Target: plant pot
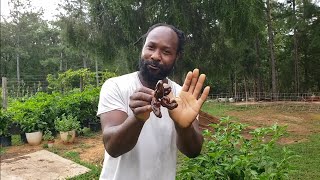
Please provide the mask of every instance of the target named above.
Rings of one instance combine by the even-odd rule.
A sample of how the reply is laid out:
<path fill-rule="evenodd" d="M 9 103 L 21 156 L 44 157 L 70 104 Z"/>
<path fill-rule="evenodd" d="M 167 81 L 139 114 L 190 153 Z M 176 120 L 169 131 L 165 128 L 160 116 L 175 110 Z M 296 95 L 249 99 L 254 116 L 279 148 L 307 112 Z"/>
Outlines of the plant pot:
<path fill-rule="evenodd" d="M 89 125 L 90 130 L 93 132 L 97 132 L 101 130 L 101 123 L 94 122 L 90 122 Z"/>
<path fill-rule="evenodd" d="M 26 133 L 26 138 L 28 142 L 28 144 L 33 145 L 39 145 L 41 143 L 42 137 L 42 133 L 43 132 L 39 131 L 38 132 Z"/>
<path fill-rule="evenodd" d="M 15 122 L 13 122 L 10 126 L 9 130 L 10 134 L 15 135 L 19 135 L 21 132 L 21 128 L 19 123 Z"/>
<path fill-rule="evenodd" d="M 54 141 L 48 141 L 47 144 L 48 144 L 48 148 L 52 148 L 54 144 Z"/>
<path fill-rule="evenodd" d="M 27 134 L 24 133 L 20 134 L 20 136 L 21 142 L 25 144 L 26 143 L 28 143 L 26 136 L 26 135 Z"/>
<path fill-rule="evenodd" d="M 12 145 L 12 141 L 10 140 L 12 140 L 11 136 L 0 136 L 0 143 L 1 147 L 5 147 L 10 146 Z"/>
<path fill-rule="evenodd" d="M 73 131 L 61 132 L 60 131 L 60 136 L 61 140 L 65 143 L 73 143 L 75 139 L 75 130 L 71 130 Z"/>

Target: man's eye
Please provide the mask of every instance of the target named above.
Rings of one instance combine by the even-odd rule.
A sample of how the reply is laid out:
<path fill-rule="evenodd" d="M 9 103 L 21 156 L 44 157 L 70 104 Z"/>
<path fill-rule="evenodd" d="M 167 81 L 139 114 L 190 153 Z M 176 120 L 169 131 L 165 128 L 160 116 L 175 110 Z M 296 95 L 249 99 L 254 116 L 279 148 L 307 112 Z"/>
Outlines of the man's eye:
<path fill-rule="evenodd" d="M 155 48 L 152 46 L 147 46 L 148 51 L 149 50 L 153 50 Z"/>
<path fill-rule="evenodd" d="M 170 55 L 172 53 L 170 51 L 166 50 L 162 52 L 166 55 Z"/>

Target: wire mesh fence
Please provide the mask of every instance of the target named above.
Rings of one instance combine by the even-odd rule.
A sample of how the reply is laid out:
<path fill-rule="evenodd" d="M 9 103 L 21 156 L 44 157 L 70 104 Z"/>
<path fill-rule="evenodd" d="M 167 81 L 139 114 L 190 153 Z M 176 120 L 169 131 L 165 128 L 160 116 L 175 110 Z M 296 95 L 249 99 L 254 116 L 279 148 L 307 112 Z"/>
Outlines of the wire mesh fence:
<path fill-rule="evenodd" d="M 244 106 L 252 108 L 271 108 L 283 111 L 299 111 L 316 112 L 320 112 L 320 92 L 304 93 L 279 93 L 255 92 L 250 93 L 240 93 L 232 94 L 228 93 L 210 94 L 208 100 L 209 101 L 214 102 L 219 106 L 231 105 L 238 106 Z"/>
<path fill-rule="evenodd" d="M 285 111 L 299 111 L 316 112 L 320 112 L 320 92 L 300 93 L 279 93 L 257 92 L 239 92 L 235 93 L 228 93 L 210 94 L 207 101 L 216 102 L 220 106 L 228 105 L 243 106 L 254 108 L 267 108 L 272 106 L 272 108 Z M 12 98 L 19 97 L 27 96 L 31 96 L 37 92 L 41 91 L 46 93 L 48 89 L 48 83 L 45 77 L 39 77 L 35 77 L 31 80 L 26 80 L 22 78 L 20 81 L 20 87 L 17 79 L 11 78 L 7 80 L 7 84 L 8 96 Z"/>

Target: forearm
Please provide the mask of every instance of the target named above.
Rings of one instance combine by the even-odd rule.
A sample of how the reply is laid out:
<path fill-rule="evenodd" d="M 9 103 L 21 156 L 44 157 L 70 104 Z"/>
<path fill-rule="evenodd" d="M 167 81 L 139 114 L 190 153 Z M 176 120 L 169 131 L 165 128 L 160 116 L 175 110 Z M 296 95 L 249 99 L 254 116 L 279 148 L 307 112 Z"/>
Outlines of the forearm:
<path fill-rule="evenodd" d="M 195 157 L 199 155 L 201 151 L 203 142 L 203 137 L 201 133 L 202 132 L 197 131 L 197 126 L 194 122 L 190 127 L 186 128 L 181 128 L 177 125 L 176 124 L 177 138 L 177 146 L 180 151 L 187 156 L 191 158 Z"/>
<path fill-rule="evenodd" d="M 117 157 L 133 149 L 137 142 L 141 131 L 144 124 L 144 122 L 136 119 L 134 116 L 130 116 L 121 124 L 116 126 L 106 127 L 103 130 L 103 138 L 104 146 L 109 155 L 113 157 Z"/>

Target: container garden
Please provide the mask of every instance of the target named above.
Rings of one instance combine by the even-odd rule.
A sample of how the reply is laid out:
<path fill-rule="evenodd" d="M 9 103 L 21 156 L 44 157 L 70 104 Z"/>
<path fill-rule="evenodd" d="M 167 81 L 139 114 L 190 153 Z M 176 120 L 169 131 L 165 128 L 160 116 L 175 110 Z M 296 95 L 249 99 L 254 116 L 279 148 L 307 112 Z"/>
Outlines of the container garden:
<path fill-rule="evenodd" d="M 65 143 L 73 143 L 75 139 L 76 131 L 74 130 L 70 130 L 72 131 L 65 131 L 67 132 L 60 131 L 60 137 L 64 144 Z"/>
<path fill-rule="evenodd" d="M 61 140 L 65 143 L 73 143 L 75 139 L 76 131 L 76 130 L 80 129 L 80 123 L 77 119 L 77 118 L 71 115 L 67 115 L 63 114 L 62 115 L 61 117 L 57 117 L 55 121 L 55 126 L 56 130 L 60 132 L 60 136 Z"/>
<path fill-rule="evenodd" d="M 41 143 L 42 139 L 42 135 L 43 135 L 41 131 L 37 131 L 37 132 L 26 133 L 26 137 L 28 144 L 35 146 L 35 145 L 39 145 Z"/>
<path fill-rule="evenodd" d="M 54 144 L 55 140 L 54 141 L 54 136 L 53 136 L 51 131 L 50 130 L 46 130 L 44 133 L 43 138 L 44 141 L 46 141 L 46 145 L 47 144 L 49 148 L 52 148 Z"/>
<path fill-rule="evenodd" d="M 42 139 L 42 134 L 43 136 L 42 129 L 45 127 L 46 123 L 34 118 L 27 118 L 20 121 L 21 127 L 23 132 L 25 132 L 26 136 L 26 137 L 28 144 L 33 145 L 38 145 L 41 143 Z"/>

